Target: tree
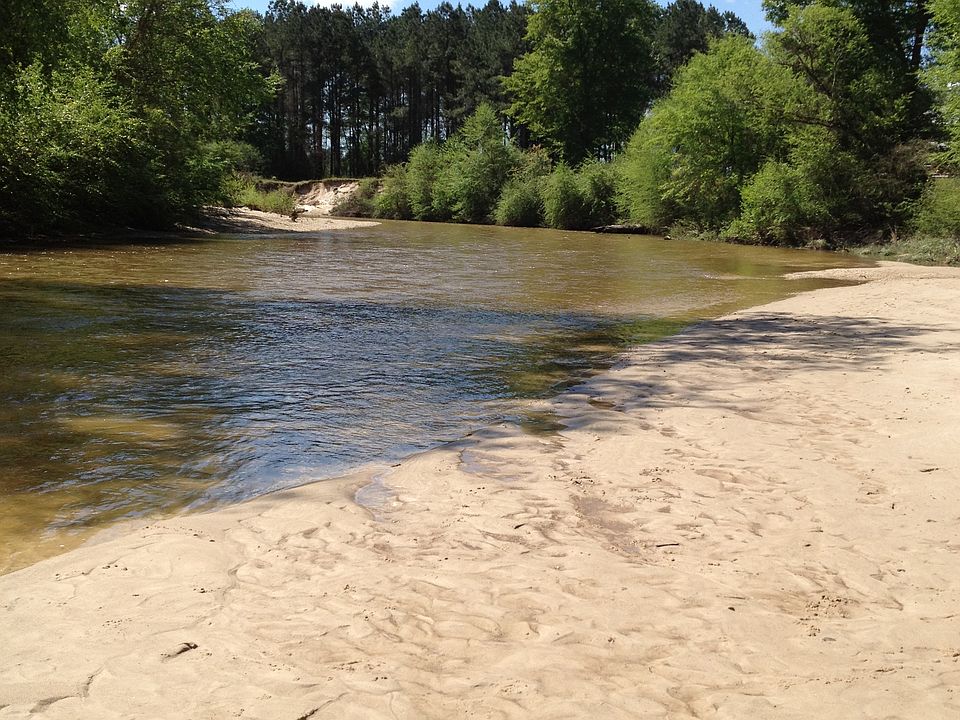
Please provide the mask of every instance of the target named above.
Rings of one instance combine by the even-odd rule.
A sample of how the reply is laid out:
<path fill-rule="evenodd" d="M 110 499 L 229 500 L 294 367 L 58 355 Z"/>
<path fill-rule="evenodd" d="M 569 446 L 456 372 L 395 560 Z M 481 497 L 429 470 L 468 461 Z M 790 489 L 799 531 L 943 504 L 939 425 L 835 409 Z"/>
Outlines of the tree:
<path fill-rule="evenodd" d="M 929 112 L 933 99 L 919 80 L 923 62 L 923 48 L 930 17 L 929 0 L 831 0 L 764 0 L 763 4 L 769 19 L 777 25 L 783 26 L 793 10 L 815 5 L 849 12 L 858 23 L 878 61 L 876 68 L 887 75 L 888 81 L 897 84 L 897 94 L 908 99 L 906 125 L 914 135 L 929 130 Z"/>
<path fill-rule="evenodd" d="M 934 21 L 934 30 L 932 34 L 933 62 L 927 74 L 932 86 L 936 90 L 940 102 L 939 109 L 951 142 L 947 157 L 955 166 L 960 166 L 960 0 L 933 0 L 931 7 Z"/>
<path fill-rule="evenodd" d="M 792 7 L 783 23 L 782 30 L 770 36 L 768 46 L 774 60 L 789 69 L 815 92 L 818 100 L 814 117 L 797 117 L 796 121 L 824 125 L 836 133 L 842 146 L 866 155 L 882 153 L 907 136 L 906 108 L 910 99 L 902 95 L 902 86 L 884 67 L 882 57 L 870 42 L 864 27 L 851 11 L 827 5 L 814 4 L 802 8 Z"/>
<path fill-rule="evenodd" d="M 55 227 L 87 222 L 156 225 L 168 223 L 178 214 L 219 197 L 224 174 L 240 154 L 231 144 L 270 91 L 270 82 L 251 59 L 252 43 L 260 22 L 252 13 L 229 13 L 220 0 L 132 0 L 126 3 L 72 0 L 28 4 L 17 0 L 0 8 L 0 20 L 9 20 L 18 34 L 0 39 L 0 211 L 0 222 L 8 229 Z"/>
<path fill-rule="evenodd" d="M 438 217 L 452 219 L 458 222 L 483 223 L 491 220 L 494 207 L 505 183 L 519 160 L 516 149 L 506 137 L 502 122 L 491 105 L 484 103 L 467 119 L 462 128 L 442 146 L 436 184 L 433 193 L 433 206 Z"/>
<path fill-rule="evenodd" d="M 722 13 L 712 6 L 708 9 L 696 0 L 675 0 L 660 11 L 653 38 L 653 48 L 657 70 L 656 90 L 659 95 L 666 92 L 675 73 L 696 53 L 708 51 L 710 41 L 728 35 L 752 36 L 744 22 L 732 12 L 728 11 Z"/>
<path fill-rule="evenodd" d="M 454 135 L 477 108 L 486 101 L 500 112 L 507 106 L 499 78 L 511 71 L 513 60 L 521 54 L 528 7 L 513 2 L 505 7 L 493 0 L 480 8 L 456 6 L 446 3 L 424 13 L 417 4 L 406 7 L 396 16 L 378 5 L 366 9 L 359 6 L 308 7 L 292 0 L 274 0 L 265 16 L 260 50 L 263 69 L 275 67 L 285 80 L 281 96 L 263 107 L 250 140 L 265 153 L 269 173 L 292 178 L 376 174 L 388 165 L 403 162 L 412 149 L 428 138 L 438 142 Z"/>
<path fill-rule="evenodd" d="M 514 72 L 504 80 L 514 100 L 509 112 L 516 120 L 528 126 L 533 136 L 547 143 L 556 154 L 572 164 L 589 157 L 608 158 L 619 149 L 642 116 L 652 96 L 653 80 L 653 63 L 650 40 L 655 14 L 654 6 L 647 0 L 541 0 L 532 4 L 536 12 L 529 18 L 526 38 L 532 49 L 515 63 Z"/>
<path fill-rule="evenodd" d="M 641 124 L 629 147 L 624 169 L 630 181 L 627 191 L 634 215 L 648 222 L 655 217 L 686 221 L 707 228 L 723 228 L 736 217 L 740 206 L 740 190 L 744 182 L 756 173 L 766 157 L 785 155 L 782 109 L 798 91 L 792 75 L 763 55 L 748 38 L 732 37 L 717 41 L 709 53 L 696 55 L 678 74 L 673 89 Z M 656 208 L 649 208 L 651 183 L 656 189 Z"/>
<path fill-rule="evenodd" d="M 147 179 L 143 167 L 149 155 L 142 138 L 144 128 L 129 106 L 116 98 L 116 88 L 86 68 L 67 73 L 58 70 L 44 71 L 40 63 L 34 63 L 19 71 L 0 108 L 0 231 L 30 231 L 58 225 L 68 226 L 83 221 L 125 224 L 134 220 L 140 205 L 139 190 Z"/>
<path fill-rule="evenodd" d="M 902 145 L 909 137 L 906 107 L 909 99 L 899 93 L 901 86 L 886 73 L 863 25 L 850 10 L 817 3 L 789 9 L 781 30 L 770 35 L 763 51 L 744 38 L 727 38 L 716 42 L 707 54 L 696 55 L 678 74 L 672 90 L 642 123 L 623 162 L 623 175 L 629 179 L 625 192 L 634 217 L 663 224 L 680 221 L 706 230 L 753 241 L 790 243 L 855 236 L 903 221 L 909 201 L 917 196 L 924 176 L 917 155 Z"/>
<path fill-rule="evenodd" d="M 255 110 L 270 93 L 270 85 L 252 58 L 253 38 L 260 24 L 251 12 L 228 13 L 222 0 L 132 0 L 122 6 L 117 17 L 119 43 L 107 50 L 106 57 L 113 74 L 144 126 L 153 156 L 149 162 L 157 170 L 152 175 L 154 201 L 165 201 L 157 207 L 165 213 L 176 212 L 216 197 L 224 168 L 216 142 L 236 137 L 251 119 Z"/>

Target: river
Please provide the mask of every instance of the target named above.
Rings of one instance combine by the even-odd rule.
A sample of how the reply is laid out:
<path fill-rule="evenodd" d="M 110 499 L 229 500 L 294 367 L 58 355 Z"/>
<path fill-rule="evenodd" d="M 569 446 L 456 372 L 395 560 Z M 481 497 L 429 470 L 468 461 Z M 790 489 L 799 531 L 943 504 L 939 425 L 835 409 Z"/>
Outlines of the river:
<path fill-rule="evenodd" d="M 669 334 L 691 322 L 824 285 L 824 281 L 785 281 L 784 272 L 863 263 L 834 254 L 670 240 L 662 238 L 435 224 L 388 222 L 376 227 L 306 235 L 133 238 L 124 242 L 0 250 L 0 573 L 68 547 L 97 528 L 124 518 L 202 509 L 401 458 L 505 417 L 536 431 L 541 418 L 528 410 L 529 399 L 548 396 L 605 366 L 625 347 Z"/>

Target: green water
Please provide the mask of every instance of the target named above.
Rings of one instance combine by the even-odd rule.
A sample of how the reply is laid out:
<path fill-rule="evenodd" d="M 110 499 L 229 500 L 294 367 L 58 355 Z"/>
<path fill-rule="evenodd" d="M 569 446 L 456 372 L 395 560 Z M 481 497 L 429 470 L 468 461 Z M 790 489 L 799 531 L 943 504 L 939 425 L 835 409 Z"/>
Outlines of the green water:
<path fill-rule="evenodd" d="M 666 240 L 662 238 L 411 223 L 386 223 L 377 227 L 331 233 L 154 241 L 142 239 L 125 244 L 0 250 L 0 519 L 0 572 L 53 552 L 93 528 L 130 516 L 204 508 L 339 474 L 364 464 L 386 462 L 459 436 L 505 416 L 537 431 L 549 431 L 550 421 L 524 413 L 524 398 L 548 396 L 610 362 L 618 349 L 674 332 L 684 324 L 824 284 L 782 280 L 784 272 L 858 263 L 837 255 Z"/>

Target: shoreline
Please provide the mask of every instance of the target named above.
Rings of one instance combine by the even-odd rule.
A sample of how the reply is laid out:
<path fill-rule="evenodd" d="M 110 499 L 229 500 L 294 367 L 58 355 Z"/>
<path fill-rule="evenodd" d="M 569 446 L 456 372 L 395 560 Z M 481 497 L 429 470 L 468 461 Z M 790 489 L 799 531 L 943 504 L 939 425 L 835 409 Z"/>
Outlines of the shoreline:
<path fill-rule="evenodd" d="M 556 435 L 532 436 L 504 423 L 410 458 L 378 477 L 386 489 L 373 508 L 356 503 L 357 490 L 370 485 L 371 473 L 285 490 L 204 514 L 116 526 L 77 549 L 0 577 L 6 654 L 0 665 L 0 718 L 35 711 L 40 717 L 571 717 L 956 717 L 960 705 L 960 551 L 959 411 L 951 406 L 951 392 L 960 387 L 960 270 L 882 262 L 879 267 L 817 273 L 867 284 L 817 290 L 699 324 L 628 353 L 626 361 L 549 402 L 567 427 Z"/>
<path fill-rule="evenodd" d="M 378 221 L 335 217 L 319 212 L 311 212 L 300 215 L 296 221 L 286 216 L 252 209 L 246 207 L 230 208 L 209 206 L 205 208 L 195 226 L 184 227 L 181 232 L 200 232 L 218 234 L 247 234 L 282 233 L 286 234 L 311 233 L 379 226 Z"/>
<path fill-rule="evenodd" d="M 176 225 L 173 229 L 151 230 L 136 228 L 106 227 L 41 235 L 30 238 L 0 237 L 0 249 L 64 247 L 76 245 L 127 244 L 134 242 L 177 242 L 187 240 L 198 235 L 207 236 L 221 234 L 255 235 L 272 234 L 303 234 L 352 229 L 380 225 L 379 221 L 360 219 L 335 217 L 316 212 L 303 214 L 295 221 L 286 216 L 242 207 L 231 208 L 216 206 L 208 206 L 201 209 L 197 217 L 190 222 Z"/>

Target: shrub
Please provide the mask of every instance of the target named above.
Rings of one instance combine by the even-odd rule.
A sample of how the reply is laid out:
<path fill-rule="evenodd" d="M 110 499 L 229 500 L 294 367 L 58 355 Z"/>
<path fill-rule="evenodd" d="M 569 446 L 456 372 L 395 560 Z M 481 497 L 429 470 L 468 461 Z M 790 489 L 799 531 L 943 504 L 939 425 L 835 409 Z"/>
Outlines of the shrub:
<path fill-rule="evenodd" d="M 374 216 L 379 218 L 402 219 L 411 219 L 413 215 L 409 193 L 407 168 L 403 165 L 394 165 L 387 168 L 379 192 L 373 200 Z"/>
<path fill-rule="evenodd" d="M 742 213 L 729 227 L 726 234 L 742 240 L 788 244 L 794 243 L 809 232 L 810 225 L 817 225 L 819 212 L 814 208 L 820 203 L 819 190 L 799 168 L 789 163 L 768 161 L 742 190 Z"/>
<path fill-rule="evenodd" d="M 442 176 L 452 200 L 452 218 L 458 222 L 477 223 L 490 222 L 496 202 L 515 163 L 515 151 L 501 144 L 483 148 L 483 147 L 463 153 L 452 161 Z"/>
<path fill-rule="evenodd" d="M 617 188 L 618 184 L 614 167 L 610 164 L 598 161 L 590 161 L 581 165 L 578 178 L 584 203 L 584 213 L 583 223 L 587 226 L 592 227 L 609 224 L 615 221 L 618 215 Z"/>
<path fill-rule="evenodd" d="M 504 185 L 519 162 L 520 153 L 504 136 L 503 127 L 496 113 L 490 105 L 482 104 L 466 121 L 462 129 L 447 141 L 441 152 L 441 165 L 433 191 L 432 205 L 435 218 L 443 220 L 451 219 L 459 222 L 482 223 L 491 221 L 494 207 Z"/>
<path fill-rule="evenodd" d="M 216 162 L 223 170 L 241 173 L 256 173 L 262 171 L 263 157 L 258 149 L 245 142 L 229 140 L 224 140 L 205 144 L 204 151 L 211 161 Z"/>
<path fill-rule="evenodd" d="M 363 178 L 358 181 L 357 189 L 338 201 L 331 209 L 331 215 L 345 217 L 373 217 L 375 213 L 375 198 L 378 192 L 379 180 L 375 178 Z"/>
<path fill-rule="evenodd" d="M 550 227 L 560 229 L 580 229 L 586 226 L 585 219 L 587 212 L 587 203 L 581 188 L 581 184 L 575 172 L 565 164 L 561 163 L 554 170 L 545 180 L 542 193 L 544 208 L 544 216 L 546 224 Z"/>
<path fill-rule="evenodd" d="M 542 225 L 544 214 L 543 200 L 541 194 L 541 186 L 543 181 L 541 177 L 515 177 L 507 182 L 502 191 L 494 212 L 494 216 L 497 224 L 502 225 L 521 227 L 534 227 Z"/>
<path fill-rule="evenodd" d="M 793 134 L 791 141 L 793 148 L 785 161 L 768 160 L 743 186 L 740 216 L 730 224 L 724 234 L 745 241 L 794 245 L 826 242 L 830 244 L 857 242 L 875 236 L 877 231 L 888 232 L 907 217 L 907 210 L 918 195 L 922 169 L 917 148 L 906 145 L 896 147 L 888 154 L 866 161 L 841 148 L 829 132 L 818 127 Z"/>
<path fill-rule="evenodd" d="M 411 153 L 406 169 L 406 184 L 412 216 L 418 220 L 431 220 L 448 219 L 452 213 L 445 198 L 436 203 L 437 179 L 442 166 L 442 154 L 438 145 L 431 141 L 417 146 Z"/>
<path fill-rule="evenodd" d="M 625 153 L 616 161 L 618 184 L 618 202 L 625 216 L 631 221 L 650 228 L 663 228 L 672 220 L 672 214 L 661 193 L 661 186 L 670 173 L 670 155 L 662 139 L 653 132 L 649 123 L 643 123 L 632 138 Z"/>
<path fill-rule="evenodd" d="M 926 236 L 945 238 L 960 238 L 960 178 L 934 178 L 929 181 L 918 204 L 912 224 L 915 231 Z"/>
<path fill-rule="evenodd" d="M 483 102 L 467 120 L 459 134 L 458 141 L 452 145 L 459 156 L 451 165 L 459 173 L 456 188 L 455 219 L 466 222 L 490 222 L 497 201 L 505 184 L 520 163 L 521 154 L 512 143 L 505 138 L 501 120 L 491 105 Z"/>
<path fill-rule="evenodd" d="M 109 83 L 98 80 L 91 71 L 79 70 L 73 75 L 57 72 L 47 74 L 36 64 L 22 70 L 0 104 L 0 230 L 29 231 L 91 223 L 135 223 L 163 202 L 154 203 L 154 188 L 145 168 L 150 156 L 141 139 L 142 125 L 125 105 L 113 99 L 114 89 Z"/>
<path fill-rule="evenodd" d="M 233 195 L 229 200 L 229 204 L 236 207 L 246 207 L 257 210 L 284 215 L 290 215 L 296 207 L 296 200 L 292 192 L 288 189 L 282 189 L 264 190 L 259 188 L 257 183 L 252 176 L 244 176 L 240 175 L 233 187 Z"/>

